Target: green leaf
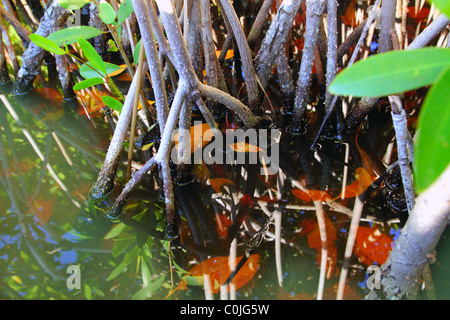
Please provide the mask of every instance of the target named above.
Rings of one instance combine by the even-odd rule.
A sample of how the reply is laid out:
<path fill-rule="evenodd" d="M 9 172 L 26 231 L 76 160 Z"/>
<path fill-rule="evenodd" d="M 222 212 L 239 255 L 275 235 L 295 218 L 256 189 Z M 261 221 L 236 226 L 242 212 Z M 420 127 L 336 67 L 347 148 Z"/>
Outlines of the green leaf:
<path fill-rule="evenodd" d="M 103 32 L 99 29 L 87 26 L 73 26 L 75 27 L 70 27 L 59 30 L 49 35 L 47 39 L 54 41 L 57 45 L 70 44 L 77 42 L 80 37 L 85 39 L 89 39 L 101 35 Z"/>
<path fill-rule="evenodd" d="M 120 113 L 122 109 L 123 105 L 120 101 L 112 97 L 108 96 L 102 96 L 102 100 L 105 105 L 114 110 L 119 112 Z"/>
<path fill-rule="evenodd" d="M 135 49 L 133 55 L 133 60 L 135 65 L 137 65 L 139 61 L 139 58 L 141 46 L 141 40 L 138 40 L 140 41 L 136 44 Z M 146 58 L 145 52 L 144 51 L 144 61 Z"/>
<path fill-rule="evenodd" d="M 91 287 L 87 284 L 84 284 L 84 294 L 87 300 L 92 300 L 92 291 Z"/>
<path fill-rule="evenodd" d="M 151 276 L 150 271 L 144 259 L 141 259 L 141 272 L 143 284 L 144 287 L 148 286 L 151 282 Z"/>
<path fill-rule="evenodd" d="M 112 249 L 112 253 L 113 257 L 117 257 L 130 247 L 130 245 L 134 243 L 135 241 L 135 237 L 133 236 L 134 237 L 124 238 L 120 238 L 114 239 L 114 244 Z"/>
<path fill-rule="evenodd" d="M 93 65 L 89 62 L 87 62 L 80 67 L 80 74 L 86 79 L 92 78 L 100 76 L 98 72 L 92 69 Z M 107 73 L 107 75 L 109 75 L 116 71 L 121 69 L 121 67 L 112 63 L 104 62 L 104 64 L 106 68 L 106 74 L 103 72 L 99 71 L 102 76 L 105 77 Z"/>
<path fill-rule="evenodd" d="M 104 81 L 102 78 L 96 77 L 98 78 L 92 78 L 81 81 L 74 85 L 73 89 L 75 90 L 79 90 L 83 89 L 99 84 L 104 83 Z"/>
<path fill-rule="evenodd" d="M 418 120 L 418 130 L 417 145 L 415 149 L 415 181 L 418 192 L 424 191 L 428 186 L 434 182 L 450 163 L 450 101 L 448 93 L 450 86 L 450 66 L 439 75 L 435 83 L 430 89 L 425 99 L 420 112 Z"/>
<path fill-rule="evenodd" d="M 113 39 L 109 39 L 108 41 L 109 49 L 108 47 L 108 52 L 117 52 L 119 50 L 115 43 Z"/>
<path fill-rule="evenodd" d="M 161 277 L 152 282 L 147 286 L 138 291 L 134 296 L 133 294 L 132 300 L 142 300 L 151 298 L 157 290 L 161 287 L 165 280 L 165 275 Z"/>
<path fill-rule="evenodd" d="M 62 49 L 54 42 L 37 34 L 30 34 L 30 40 L 38 46 L 45 50 L 55 54 L 61 55 L 65 55 L 66 51 Z"/>
<path fill-rule="evenodd" d="M 59 0 L 59 5 L 64 8 L 70 10 L 77 10 L 84 6 L 87 3 L 91 1 L 89 0 Z"/>
<path fill-rule="evenodd" d="M 94 68 L 104 73 L 106 73 L 106 67 L 104 62 L 101 57 L 90 43 L 86 40 L 82 38 L 78 38 L 78 42 L 80 46 L 83 51 L 84 56 L 87 58 Z"/>
<path fill-rule="evenodd" d="M 106 24 L 110 24 L 114 22 L 116 18 L 116 13 L 112 6 L 109 3 L 105 2 L 101 2 L 99 6 L 99 16 L 102 21 Z"/>
<path fill-rule="evenodd" d="M 103 83 L 105 81 L 101 78 L 97 77 L 98 78 L 92 78 L 81 81 L 74 85 L 73 89 L 75 90 L 79 90 L 93 86 L 99 84 Z"/>
<path fill-rule="evenodd" d="M 131 250 L 126 253 L 123 259 L 123 264 L 126 265 L 130 264 L 131 263 L 136 260 L 141 251 L 139 247 L 140 246 L 135 245 Z"/>
<path fill-rule="evenodd" d="M 432 0 L 429 2 L 431 2 L 438 8 L 440 12 L 445 14 L 446 16 L 450 18 L 450 1 L 446 0 Z"/>
<path fill-rule="evenodd" d="M 120 223 L 116 225 L 105 235 L 104 239 L 111 239 L 117 236 L 125 229 L 126 225 L 124 223 Z"/>
<path fill-rule="evenodd" d="M 125 0 L 124 3 L 121 4 L 118 11 L 118 23 L 119 25 L 123 23 L 131 14 L 134 10 L 132 5 L 131 0 Z"/>
<path fill-rule="evenodd" d="M 417 50 L 403 51 L 393 51 L 376 55 L 365 60 L 356 63 L 350 67 L 339 73 L 331 84 L 329 90 L 332 94 L 341 95 L 351 95 L 357 97 L 377 97 L 390 95 L 418 88 L 432 84 L 442 70 L 450 64 L 450 49 L 436 48 L 426 48 Z"/>
<path fill-rule="evenodd" d="M 114 269 L 106 279 L 106 281 L 109 281 L 115 279 L 126 267 L 127 266 L 122 263 L 121 263 Z"/>

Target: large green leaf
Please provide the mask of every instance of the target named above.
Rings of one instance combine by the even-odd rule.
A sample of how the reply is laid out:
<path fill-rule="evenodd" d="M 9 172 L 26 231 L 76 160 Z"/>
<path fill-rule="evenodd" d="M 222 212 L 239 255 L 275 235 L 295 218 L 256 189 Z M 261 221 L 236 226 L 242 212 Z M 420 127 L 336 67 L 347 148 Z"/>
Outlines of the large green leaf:
<path fill-rule="evenodd" d="M 146 286 L 133 295 L 131 299 L 134 300 L 142 300 L 151 298 L 158 289 L 160 289 L 163 284 L 165 280 L 165 275 L 161 276 L 161 277 L 150 283 Z"/>
<path fill-rule="evenodd" d="M 79 90 L 83 89 L 99 84 L 103 83 L 104 81 L 102 78 L 98 77 L 94 78 L 92 78 L 81 81 L 74 85 L 73 89 L 75 90 Z"/>
<path fill-rule="evenodd" d="M 415 149 L 415 181 L 417 190 L 420 192 L 424 190 L 443 172 L 450 162 L 450 101 L 449 97 L 450 79 L 450 67 L 447 67 L 439 76 L 435 83 L 430 89 L 425 99 L 420 112 L 418 122 L 418 130 L 417 145 Z"/>
<path fill-rule="evenodd" d="M 49 35 L 47 39 L 54 41 L 57 45 L 70 44 L 77 42 L 79 38 L 89 39 L 101 35 L 103 32 L 100 30 L 92 27 L 86 26 L 73 26 L 75 27 L 70 27 L 59 30 Z"/>
<path fill-rule="evenodd" d="M 428 1 L 434 3 L 437 8 L 448 17 L 450 18 L 450 1 L 446 0 L 431 0 L 433 1 Z"/>
<path fill-rule="evenodd" d="M 99 16 L 102 21 L 106 24 L 110 24 L 114 22 L 116 18 L 116 13 L 113 8 L 110 4 L 106 2 L 102 2 L 99 6 Z"/>
<path fill-rule="evenodd" d="M 66 51 L 60 48 L 56 43 L 37 34 L 30 34 L 30 40 L 36 44 L 38 46 L 47 51 L 51 52 L 55 54 L 62 55 L 66 54 Z"/>
<path fill-rule="evenodd" d="M 117 16 L 118 16 L 118 23 L 119 25 L 123 23 L 125 20 L 125 19 L 129 17 L 133 11 L 133 8 L 131 0 L 125 0 L 124 3 L 121 4 L 119 8 Z"/>
<path fill-rule="evenodd" d="M 421 49 L 406 51 L 395 51 L 379 54 L 362 61 L 356 63 L 350 67 L 339 73 L 331 84 L 329 90 L 332 94 L 341 95 L 351 95 L 357 97 L 379 97 L 403 92 L 432 84 L 444 68 L 450 65 L 450 49 L 436 48 Z"/>
<path fill-rule="evenodd" d="M 87 58 L 94 68 L 104 73 L 106 73 L 106 67 L 104 62 L 102 58 L 88 41 L 82 38 L 78 38 L 78 42 L 80 46 L 83 51 L 84 56 Z"/>
<path fill-rule="evenodd" d="M 123 104 L 118 100 L 113 97 L 107 96 L 106 95 L 101 97 L 102 101 L 106 104 L 105 105 L 114 110 L 119 112 L 120 113 L 123 107 Z M 106 240 L 106 237 L 105 238 Z"/>
<path fill-rule="evenodd" d="M 89 62 L 87 62 L 80 67 L 80 74 L 86 79 L 93 78 L 101 76 L 100 75 L 104 77 L 111 74 L 116 71 L 121 69 L 121 67 L 117 65 L 108 62 L 104 62 L 106 69 L 106 74 L 103 72 L 99 72 L 93 69 L 93 65 Z"/>
<path fill-rule="evenodd" d="M 87 3 L 91 1 L 89 0 L 59 0 L 59 5 L 64 8 L 67 9 L 71 10 L 75 10 L 79 9 L 85 5 Z"/>

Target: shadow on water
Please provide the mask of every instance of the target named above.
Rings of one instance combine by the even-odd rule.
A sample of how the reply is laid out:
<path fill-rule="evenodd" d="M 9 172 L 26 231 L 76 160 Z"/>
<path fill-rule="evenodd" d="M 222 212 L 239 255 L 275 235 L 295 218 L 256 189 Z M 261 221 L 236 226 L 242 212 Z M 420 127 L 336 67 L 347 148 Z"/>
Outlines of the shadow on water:
<path fill-rule="evenodd" d="M 218 284 L 224 272 L 207 258 L 228 256 L 233 236 L 238 236 L 237 256 L 244 255 L 247 244 L 268 219 L 267 212 L 281 211 L 282 217 L 281 271 L 277 265 L 274 243 L 274 223 L 268 224 L 268 231 L 260 245 L 254 251 L 259 257 L 253 268 L 258 272 L 237 291 L 237 299 L 315 299 L 319 275 L 320 250 L 317 246 L 317 226 L 314 206 L 297 191 L 287 187 L 277 201 L 270 195 L 277 184 L 277 178 L 260 176 L 255 166 L 195 165 L 185 168 L 173 168 L 177 209 L 180 216 L 180 237 L 170 243 L 164 239 L 164 206 L 158 172 L 149 175 L 131 195 L 119 223 L 110 222 L 104 215 L 126 182 L 126 154 L 121 158 L 113 192 L 108 199 L 95 203 L 86 199 L 103 160 L 112 132 L 104 117 L 87 117 L 81 110 L 77 100 L 64 101 L 52 90 L 36 90 L 24 96 L 10 96 L 8 87 L 2 87 L 0 110 L 0 153 L 1 157 L 0 180 L 0 297 L 10 299 L 204 299 L 203 282 L 185 272 L 202 261 L 203 268 L 210 271 L 213 292 L 219 292 Z M 327 208 L 327 216 L 332 230 L 328 235 L 333 241 L 329 245 L 330 273 L 325 287 L 324 298 L 334 300 L 350 218 L 344 207 L 352 208 L 354 199 L 348 198 L 338 206 Z M 375 190 L 370 197 L 363 216 L 363 223 L 367 228 L 378 226 L 383 233 L 395 237 L 400 230 L 398 216 L 394 215 L 395 223 L 390 222 L 391 217 L 374 214 L 383 208 L 383 192 Z M 346 299 L 361 299 L 368 291 L 366 285 L 366 266 L 358 255 L 352 258 L 346 291 Z M 280 165 L 287 176 L 296 170 L 288 151 L 281 146 Z M 322 141 L 322 154 L 342 159 L 343 150 L 333 142 Z M 136 151 L 136 163 L 141 163 L 151 156 L 152 150 Z M 447 275 L 441 275 L 444 280 L 440 284 L 442 297 L 448 297 Z M 337 162 L 329 172 L 338 172 L 343 163 Z M 250 196 L 256 189 L 261 196 Z M 242 171 L 252 178 L 243 178 Z M 319 190 L 320 177 L 315 187 Z M 149 141 L 155 142 L 150 133 Z"/>

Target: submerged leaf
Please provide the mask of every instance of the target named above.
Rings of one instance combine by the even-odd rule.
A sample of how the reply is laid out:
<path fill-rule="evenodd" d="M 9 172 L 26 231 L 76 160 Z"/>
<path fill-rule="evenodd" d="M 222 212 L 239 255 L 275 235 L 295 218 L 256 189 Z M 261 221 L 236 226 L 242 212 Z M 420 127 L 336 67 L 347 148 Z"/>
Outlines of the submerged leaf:
<path fill-rule="evenodd" d="M 389 253 L 392 249 L 392 244 L 393 240 L 385 234 L 381 233 L 379 229 L 375 226 L 371 228 L 360 226 L 359 225 L 355 241 L 354 254 L 358 256 L 360 261 L 368 266 L 375 262 L 381 265 L 385 262 L 388 257 Z"/>
<path fill-rule="evenodd" d="M 326 214 L 324 215 L 326 234 L 326 243 L 328 252 L 327 256 L 326 277 L 329 280 L 334 274 L 336 269 L 337 259 L 337 250 L 336 243 L 337 237 L 336 232 L 331 222 Z M 322 242 L 318 222 L 314 227 L 307 237 L 309 246 L 317 250 L 317 261 L 320 265 L 321 261 L 322 251 Z"/>
<path fill-rule="evenodd" d="M 217 193 L 221 193 L 222 191 L 222 187 L 225 185 L 236 185 L 232 180 L 225 178 L 213 178 L 208 180 L 210 184 Z"/>
<path fill-rule="evenodd" d="M 209 276 L 211 287 L 214 294 L 219 292 L 220 286 L 224 284 L 230 275 L 231 273 L 228 262 L 228 257 L 218 256 L 220 257 L 215 257 L 205 260 L 190 270 L 189 271 L 190 276 L 195 277 L 196 285 L 203 284 L 203 280 L 200 284 L 198 277 L 201 277 L 205 274 Z M 260 256 L 257 254 L 252 254 L 230 283 L 235 284 L 236 291 L 237 290 L 242 287 L 250 281 L 255 275 L 259 268 L 259 264 Z M 183 290 L 187 289 L 186 282 L 183 278 L 177 288 Z M 243 256 L 236 258 L 236 266 L 243 257 Z"/>

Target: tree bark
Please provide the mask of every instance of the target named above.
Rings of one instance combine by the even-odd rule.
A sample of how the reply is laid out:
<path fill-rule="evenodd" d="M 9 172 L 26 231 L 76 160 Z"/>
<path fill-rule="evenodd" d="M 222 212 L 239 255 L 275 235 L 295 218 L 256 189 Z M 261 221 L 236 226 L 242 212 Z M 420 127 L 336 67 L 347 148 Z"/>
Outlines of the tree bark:
<path fill-rule="evenodd" d="M 450 213 L 450 165 L 435 182 L 421 194 L 417 197 L 415 206 L 405 226 L 402 230 L 399 238 L 395 241 L 393 249 L 387 260 L 381 267 L 381 288 L 372 290 L 365 299 L 401 299 L 406 297 L 415 296 L 420 283 L 420 278 L 424 269 L 429 262 L 433 260 L 435 248 L 443 232 L 447 226 Z"/>

